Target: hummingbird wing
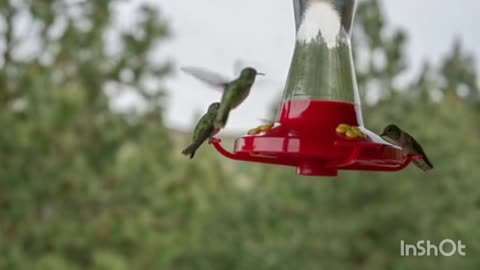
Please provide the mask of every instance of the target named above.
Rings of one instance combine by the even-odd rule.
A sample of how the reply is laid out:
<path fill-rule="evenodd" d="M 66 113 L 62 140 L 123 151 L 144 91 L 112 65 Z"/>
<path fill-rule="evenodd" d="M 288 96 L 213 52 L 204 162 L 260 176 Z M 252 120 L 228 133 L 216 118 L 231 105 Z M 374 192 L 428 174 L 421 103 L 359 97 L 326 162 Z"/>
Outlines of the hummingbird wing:
<path fill-rule="evenodd" d="M 428 158 L 420 144 L 411 136 L 408 136 L 409 144 L 413 149 L 415 153 L 423 156 L 423 160 L 415 160 L 414 163 L 416 165 L 423 170 L 426 171 L 433 169 L 433 165 Z"/>
<path fill-rule="evenodd" d="M 190 145 L 182 151 L 182 154 L 190 156 L 191 160 L 195 155 L 195 154 L 198 149 L 207 139 L 213 135 L 214 129 L 214 121 L 216 117 L 216 113 L 207 113 L 200 119 L 195 128 L 191 145 Z"/>
<path fill-rule="evenodd" d="M 200 141 L 204 138 L 208 137 L 212 132 L 214 128 L 213 127 L 213 123 L 217 115 L 212 113 L 208 113 L 203 116 L 202 117 L 197 124 L 194 130 L 193 139 L 193 141 Z"/>
<path fill-rule="evenodd" d="M 203 82 L 214 88 L 219 89 L 222 91 L 224 90 L 231 80 L 227 77 L 222 75 L 215 72 L 210 71 L 206 69 L 198 67 L 182 67 L 181 70 L 186 73 Z"/>

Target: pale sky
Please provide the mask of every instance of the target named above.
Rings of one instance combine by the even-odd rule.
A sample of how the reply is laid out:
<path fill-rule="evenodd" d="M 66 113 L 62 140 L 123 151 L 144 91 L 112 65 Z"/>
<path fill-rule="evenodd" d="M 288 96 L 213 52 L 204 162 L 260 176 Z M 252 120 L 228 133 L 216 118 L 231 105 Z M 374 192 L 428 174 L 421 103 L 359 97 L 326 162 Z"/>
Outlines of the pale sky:
<path fill-rule="evenodd" d="M 176 65 L 175 74 L 167 80 L 168 98 L 166 116 L 166 125 L 182 129 L 189 129 L 193 123 L 194 112 L 203 112 L 211 102 L 219 100 L 221 94 L 178 70 L 182 66 L 199 66 L 231 76 L 233 72 L 233 64 L 236 59 L 241 59 L 267 75 L 267 81 L 254 87 L 249 97 L 243 104 L 232 112 L 227 127 L 227 131 L 242 132 L 259 124 L 257 119 L 265 118 L 273 100 L 282 95 L 283 89 L 292 55 L 295 36 L 292 0 L 150 0 L 160 6 L 170 25 L 173 35 L 158 53 L 158 57 L 171 59 Z M 460 36 L 463 40 L 465 48 L 475 53 L 478 60 L 480 53 L 480 36 L 478 32 L 478 22 L 475 17 L 480 9 L 480 1 L 470 0 L 382 0 L 389 26 L 407 29 L 409 36 L 408 48 L 409 66 L 406 76 L 416 73 L 423 59 L 428 58 L 434 63 L 438 63 L 439 57 L 450 49 L 455 36 Z"/>

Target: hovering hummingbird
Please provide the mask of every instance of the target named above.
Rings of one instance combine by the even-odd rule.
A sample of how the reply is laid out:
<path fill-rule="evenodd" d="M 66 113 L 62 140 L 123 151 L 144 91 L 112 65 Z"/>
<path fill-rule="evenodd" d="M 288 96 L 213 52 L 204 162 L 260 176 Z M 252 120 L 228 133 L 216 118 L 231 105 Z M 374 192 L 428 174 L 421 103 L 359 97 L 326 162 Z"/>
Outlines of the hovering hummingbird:
<path fill-rule="evenodd" d="M 396 125 L 390 124 L 385 128 L 383 132 L 380 136 L 385 137 L 391 139 L 393 143 L 401 147 L 406 155 L 422 155 L 423 159 L 413 161 L 415 165 L 424 171 L 428 171 L 433 169 L 433 165 L 428 158 L 423 149 L 417 141 L 410 135 L 402 130 Z"/>
<path fill-rule="evenodd" d="M 194 158 L 195 153 L 200 146 L 209 138 L 210 138 L 219 132 L 221 130 L 214 127 L 214 122 L 217 116 L 220 106 L 220 102 L 215 102 L 210 105 L 206 114 L 203 115 L 195 127 L 193 135 L 192 144 L 182 151 L 182 154 L 186 155 L 190 155 L 190 159 Z"/>
<path fill-rule="evenodd" d="M 257 75 L 265 75 L 265 74 L 258 72 L 253 68 L 249 67 L 243 68 L 236 79 L 230 80 L 223 76 L 201 68 L 189 67 L 185 67 L 181 70 L 210 85 L 221 89 L 223 92 L 221 103 L 214 125 L 216 129 L 222 129 L 226 124 L 230 111 L 238 106 L 247 98 L 254 83 Z"/>

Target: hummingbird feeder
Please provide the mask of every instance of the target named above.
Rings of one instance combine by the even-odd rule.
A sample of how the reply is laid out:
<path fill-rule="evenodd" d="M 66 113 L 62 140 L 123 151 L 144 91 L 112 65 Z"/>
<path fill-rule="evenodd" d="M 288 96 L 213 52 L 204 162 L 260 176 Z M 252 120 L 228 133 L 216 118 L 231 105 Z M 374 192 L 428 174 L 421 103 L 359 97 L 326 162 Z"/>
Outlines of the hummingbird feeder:
<path fill-rule="evenodd" d="M 294 6 L 296 30 L 296 43 L 282 102 L 276 121 L 278 125 L 260 134 L 249 135 L 236 139 L 233 154 L 222 147 L 220 139 L 214 138 L 212 142 L 217 150 L 226 157 L 238 160 L 296 167 L 298 174 L 314 176 L 337 176 L 339 170 L 380 171 L 399 171 L 405 168 L 412 160 L 422 158 L 418 156 L 406 156 L 400 147 L 390 144 L 364 127 L 350 43 L 350 35 L 355 9 L 356 0 L 293 0 Z"/>

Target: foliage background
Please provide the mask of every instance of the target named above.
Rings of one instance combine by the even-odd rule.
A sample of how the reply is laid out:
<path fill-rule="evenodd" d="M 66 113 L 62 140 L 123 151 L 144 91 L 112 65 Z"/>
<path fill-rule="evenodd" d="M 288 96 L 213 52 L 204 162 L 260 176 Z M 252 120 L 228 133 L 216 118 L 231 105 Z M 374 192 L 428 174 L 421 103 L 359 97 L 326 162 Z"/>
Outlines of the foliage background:
<path fill-rule="evenodd" d="M 388 122 L 395 122 L 420 138 L 436 167 L 433 172 L 425 174 L 412 167 L 400 173 L 375 173 L 344 172 L 336 179 L 298 178 L 292 169 L 224 161 L 208 147 L 203 147 L 194 161 L 187 160 L 178 153 L 190 137 L 167 129 L 162 123 L 162 109 L 166 106 L 161 85 L 169 73 L 170 63 L 152 61 L 150 55 L 168 35 L 168 29 L 159 11 L 149 6 L 141 6 L 139 20 L 129 31 L 116 29 L 113 16 L 115 1 L 22 1 L 1 1 L 0 115 L 0 269 L 346 269 L 479 269 L 480 237 L 478 233 L 480 198 L 477 182 L 480 177 L 479 133 L 480 95 L 473 58 L 457 39 L 448 55 L 439 56 L 443 59 L 441 67 L 434 67 L 426 60 L 422 72 L 405 87 L 399 87 L 396 80 L 406 68 L 405 46 L 409 37 L 403 28 L 390 32 L 383 31 L 387 24 L 378 0 L 366 0 L 359 4 L 353 38 L 355 56 L 366 55 L 364 63 L 357 63 L 359 86 L 364 98 L 376 87 L 382 90 L 378 101 L 362 106 L 366 123 L 371 130 L 380 130 Z M 423 239 L 436 243 L 445 238 L 461 240 L 467 245 L 467 257 L 400 257 L 400 241 L 413 242 Z M 145 103 L 141 111 L 118 112 L 112 109 L 112 97 L 123 91 L 134 92 Z M 35 25 L 26 36 L 19 35 L 16 19 L 27 15 Z M 371 55 L 382 55 L 386 61 L 380 65 Z"/>

